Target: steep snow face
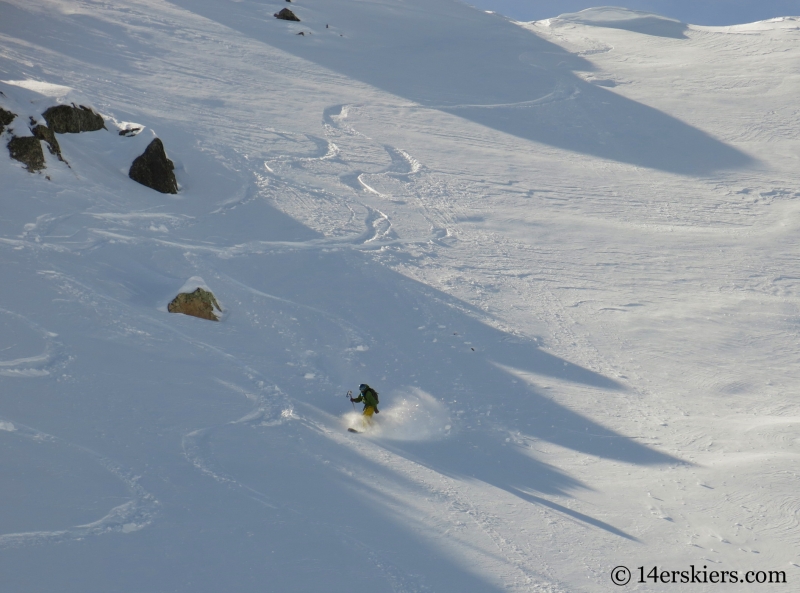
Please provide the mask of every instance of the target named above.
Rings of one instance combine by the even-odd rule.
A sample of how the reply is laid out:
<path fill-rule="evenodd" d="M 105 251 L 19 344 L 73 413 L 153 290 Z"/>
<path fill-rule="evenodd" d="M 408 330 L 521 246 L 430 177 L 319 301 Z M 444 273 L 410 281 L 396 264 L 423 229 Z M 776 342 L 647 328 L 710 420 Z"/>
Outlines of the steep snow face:
<path fill-rule="evenodd" d="M 51 103 L 81 101 L 105 115 L 108 130 L 58 136 L 66 163 L 49 157 L 42 174 L 29 174 L 0 147 L 3 212 L 0 221 L 0 441 L 2 445 L 0 568 L 8 591 L 122 592 L 315 591 L 608 591 L 615 565 L 673 570 L 785 571 L 787 589 L 799 576 L 796 476 L 798 457 L 798 202 L 800 198 L 797 19 L 787 18 L 748 27 L 703 28 L 648 15 L 598 12 L 520 25 L 448 0 L 299 0 L 290 4 L 301 22 L 274 19 L 283 2 L 17 0 L 0 2 L 0 106 L 34 117 Z M 163 140 L 181 188 L 177 196 L 160 194 L 127 179 L 130 161 L 155 134 Z M 219 324 L 166 312 L 177 291 L 211 288 L 225 311 Z M 362 435 L 345 431 L 363 420 L 344 395 L 365 381 L 380 391 L 380 412 Z M 641 21 L 681 27 L 680 35 L 654 34 Z"/>

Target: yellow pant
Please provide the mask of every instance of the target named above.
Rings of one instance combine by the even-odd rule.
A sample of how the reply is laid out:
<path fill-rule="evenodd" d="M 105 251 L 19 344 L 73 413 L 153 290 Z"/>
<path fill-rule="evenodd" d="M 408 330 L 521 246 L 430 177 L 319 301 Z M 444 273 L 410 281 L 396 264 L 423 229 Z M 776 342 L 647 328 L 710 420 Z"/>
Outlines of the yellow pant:
<path fill-rule="evenodd" d="M 372 421 L 372 417 L 375 411 L 375 408 L 371 406 L 367 406 L 364 410 L 362 414 L 364 429 L 370 426 Z"/>

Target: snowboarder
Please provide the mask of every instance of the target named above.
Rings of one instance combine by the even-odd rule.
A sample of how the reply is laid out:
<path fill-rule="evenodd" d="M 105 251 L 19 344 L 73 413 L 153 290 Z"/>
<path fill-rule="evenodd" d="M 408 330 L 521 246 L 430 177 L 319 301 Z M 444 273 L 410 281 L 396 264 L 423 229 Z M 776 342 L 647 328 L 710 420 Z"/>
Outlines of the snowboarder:
<path fill-rule="evenodd" d="M 366 384 L 361 384 L 359 387 L 360 395 L 356 398 L 350 397 L 350 401 L 356 403 L 363 403 L 364 406 L 362 414 L 365 420 L 365 424 L 369 424 L 371 418 L 375 413 L 379 413 L 377 407 L 379 403 L 378 394 L 375 390 Z"/>

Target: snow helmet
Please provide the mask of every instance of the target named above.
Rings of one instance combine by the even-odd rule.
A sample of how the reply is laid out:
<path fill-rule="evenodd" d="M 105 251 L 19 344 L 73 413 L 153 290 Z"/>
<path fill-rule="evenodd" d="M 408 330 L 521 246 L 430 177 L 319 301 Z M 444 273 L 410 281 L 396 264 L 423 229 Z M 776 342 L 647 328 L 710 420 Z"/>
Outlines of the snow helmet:
<path fill-rule="evenodd" d="M 366 384 L 360 384 L 359 389 L 360 392 L 363 393 L 368 389 L 369 389 L 369 386 Z"/>

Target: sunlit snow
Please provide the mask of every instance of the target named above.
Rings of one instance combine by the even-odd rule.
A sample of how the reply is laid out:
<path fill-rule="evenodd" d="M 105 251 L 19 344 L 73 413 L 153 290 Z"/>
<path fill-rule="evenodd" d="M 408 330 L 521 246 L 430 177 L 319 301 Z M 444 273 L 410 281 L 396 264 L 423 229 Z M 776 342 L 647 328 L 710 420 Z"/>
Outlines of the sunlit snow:
<path fill-rule="evenodd" d="M 0 139 L 0 447 L 0 590 L 19 593 L 420 592 L 606 592 L 615 566 L 629 566 L 636 578 L 625 590 L 716 590 L 723 585 L 636 583 L 639 568 L 784 571 L 788 583 L 764 587 L 787 592 L 800 577 L 800 504 L 797 493 L 800 428 L 800 238 L 799 16 L 721 27 L 699 26 L 647 12 L 597 8 L 521 24 L 453 0 L 103 0 L 0 0 L 0 107 L 17 114 Z M 48 106 L 76 103 L 104 116 L 106 130 L 58 135 L 64 162 L 45 150 L 46 169 L 31 174 L 5 150 L 12 135 L 29 136 Z M 179 194 L 161 194 L 128 178 L 129 165 L 157 136 L 175 166 Z M 166 311 L 176 294 L 200 287 L 213 292 L 224 312 L 218 323 Z M 346 396 L 365 382 L 380 392 L 380 412 L 368 425 Z M 286 5 L 302 20 L 288 23 L 272 16 Z"/>

